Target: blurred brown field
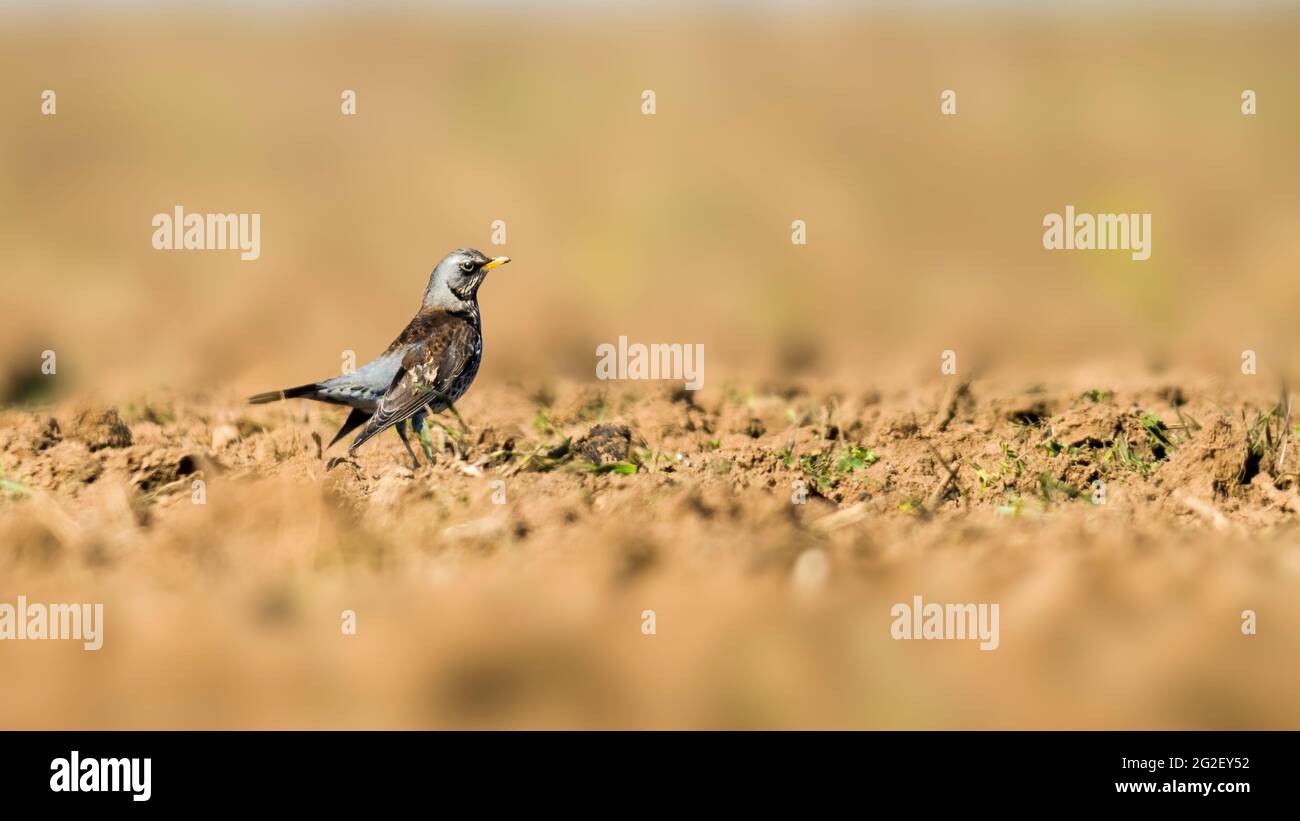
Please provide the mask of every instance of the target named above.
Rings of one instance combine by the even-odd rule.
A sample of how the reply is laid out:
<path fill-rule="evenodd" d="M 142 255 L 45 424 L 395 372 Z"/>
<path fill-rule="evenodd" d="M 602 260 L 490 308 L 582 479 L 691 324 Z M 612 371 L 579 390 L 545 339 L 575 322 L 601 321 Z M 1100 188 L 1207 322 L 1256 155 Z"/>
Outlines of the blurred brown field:
<path fill-rule="evenodd" d="M 95 654 L 58 641 L 0 643 L 0 727 L 1297 727 L 1300 550 L 1293 517 L 1250 495 L 1218 500 L 1222 529 L 1156 495 L 1154 480 L 1133 480 L 1108 510 L 1061 506 L 1021 518 L 961 502 L 929 520 L 906 513 L 903 490 L 876 494 L 870 520 L 825 535 L 811 527 L 854 497 L 791 511 L 788 474 L 770 460 L 782 446 L 821 447 L 834 420 L 894 461 L 889 435 L 908 414 L 928 420 L 943 394 L 938 355 L 954 349 L 964 373 L 1001 375 L 978 395 L 983 409 L 1045 382 L 1063 414 L 1084 390 L 1120 391 L 1119 404 L 1176 417 L 1169 387 L 1245 423 L 1299 376 L 1300 12 L 1285 8 L 1220 10 L 804 10 L 792 7 L 658 12 L 565 7 L 356 12 L 215 6 L 193 11 L 0 8 L 0 397 L 0 468 L 34 492 L 0 498 L 0 601 L 104 601 L 107 647 Z M 365 449 L 357 472 L 326 471 L 310 436 L 331 436 L 342 416 L 300 403 L 249 410 L 240 397 L 337 373 L 345 350 L 363 360 L 383 349 L 413 312 L 434 262 L 464 244 L 515 258 L 484 286 L 485 363 L 462 407 L 473 426 L 538 446 L 608 420 L 696 463 L 667 476 L 518 475 L 507 515 L 488 502 L 488 475 L 402 471 L 395 439 Z M 595 346 L 618 339 L 706 345 L 705 412 L 636 385 L 594 395 Z M 889 607 L 921 590 L 930 600 L 1003 602 L 1002 649 L 888 639 Z M 1042 217 L 1069 205 L 1088 212 L 1152 212 L 1153 255 L 1044 251 Z M 261 256 L 153 250 L 151 217 L 174 209 L 262 214 Z M 118 404 L 135 438 L 130 448 L 89 453 L 67 429 L 89 401 Z M 191 455 L 210 487 L 206 507 L 161 491 Z M 1024 429 L 964 422 L 952 447 L 992 449 Z M 797 562 L 812 549 L 829 557 L 830 581 L 804 588 Z M 50 415 L 68 435 L 46 452 L 32 449 Z M 1239 613 L 1264 613 L 1259 636 L 1242 638 Z M 37 379 L 44 349 L 58 353 L 58 379 Z M 360 613 L 357 637 L 339 637 L 342 609 Z M 940 92 L 957 90 L 958 116 L 939 114 Z M 658 612 L 658 635 L 641 636 L 641 611 Z M 57 115 L 40 115 L 41 90 L 57 91 Z M 357 91 L 358 115 L 340 115 L 342 90 Z M 1258 353 L 1259 375 L 1241 376 L 1242 351 Z M 1259 114 L 1241 115 L 1240 93 L 1258 92 Z M 807 221 L 808 245 L 790 244 L 795 219 Z M 496 219 L 507 221 L 508 243 L 489 244 Z M 644 89 L 656 92 L 657 114 L 640 113 Z M 239 441 L 219 447 L 217 430 L 235 426 Z M 908 482 L 934 479 L 914 464 Z"/>
<path fill-rule="evenodd" d="M 956 349 L 975 363 L 1047 369 L 1082 358 L 1117 355 L 1231 371 L 1250 348 L 1270 376 L 1294 369 L 1300 297 L 1296 142 L 1300 141 L 1300 15 L 1291 11 L 854 13 L 789 9 L 659 14 L 567 9 L 429 13 L 259 12 L 232 9 L 188 12 L 0 12 L 0 262 L 4 270 L 2 346 L 12 370 L 28 367 L 32 351 L 58 351 L 70 387 L 120 392 L 166 386 L 245 392 L 337 371 L 344 348 L 366 358 L 384 347 L 412 311 L 432 264 L 454 246 L 488 246 L 493 219 L 508 223 L 506 251 L 517 260 L 483 291 L 489 346 L 484 379 L 560 373 L 590 378 L 596 344 L 617 338 L 705 342 L 714 379 L 783 361 L 784 353 L 813 350 L 828 371 L 912 380 L 933 373 L 939 350 Z M 1056 253 L 1042 249 L 1042 216 L 1071 204 L 1090 212 L 1152 212 L 1154 255 L 1142 263 L 1121 252 Z M 153 251 L 151 217 L 180 203 L 190 211 L 262 213 L 262 257 L 243 263 L 235 253 Z M 1242 116 L 1239 94 L 1248 87 L 1259 94 L 1259 115 Z M 939 93 L 957 90 L 958 116 L 939 115 Z M 58 92 L 58 115 L 40 115 L 40 91 Z M 342 89 L 358 92 L 358 115 L 340 115 Z M 790 244 L 792 220 L 807 221 L 809 245 Z M 657 92 L 657 114 L 640 114 L 642 90 Z"/>

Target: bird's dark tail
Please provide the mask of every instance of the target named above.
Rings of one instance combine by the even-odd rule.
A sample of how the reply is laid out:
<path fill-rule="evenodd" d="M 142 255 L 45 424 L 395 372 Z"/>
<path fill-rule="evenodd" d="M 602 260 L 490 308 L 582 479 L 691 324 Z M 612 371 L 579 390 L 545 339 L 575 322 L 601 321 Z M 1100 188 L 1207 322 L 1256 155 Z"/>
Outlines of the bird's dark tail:
<path fill-rule="evenodd" d="M 263 404 L 286 399 L 308 396 L 315 393 L 320 387 L 319 383 L 308 384 L 276 391 L 262 393 L 249 397 L 248 401 L 252 404 Z"/>

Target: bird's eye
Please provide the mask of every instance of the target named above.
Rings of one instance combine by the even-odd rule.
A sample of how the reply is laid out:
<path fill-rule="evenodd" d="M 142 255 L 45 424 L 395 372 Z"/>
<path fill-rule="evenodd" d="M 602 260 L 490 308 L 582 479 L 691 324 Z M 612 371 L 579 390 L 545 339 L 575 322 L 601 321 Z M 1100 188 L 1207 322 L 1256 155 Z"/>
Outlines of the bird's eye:
<path fill-rule="evenodd" d="M 474 263 L 470 261 L 466 261 L 461 263 L 460 268 L 463 272 L 468 273 L 472 272 L 475 267 Z"/>

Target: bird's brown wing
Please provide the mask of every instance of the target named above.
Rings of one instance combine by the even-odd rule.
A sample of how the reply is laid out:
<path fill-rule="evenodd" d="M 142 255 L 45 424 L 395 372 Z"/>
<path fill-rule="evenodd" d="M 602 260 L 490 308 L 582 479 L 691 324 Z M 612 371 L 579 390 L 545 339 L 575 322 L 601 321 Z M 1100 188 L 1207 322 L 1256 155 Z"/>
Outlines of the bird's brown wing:
<path fill-rule="evenodd" d="M 402 364 L 366 426 L 349 448 L 350 452 L 385 429 L 412 416 L 427 404 L 439 405 L 476 354 L 479 343 L 479 332 L 468 318 L 440 312 L 432 316 L 424 315 L 412 321 L 422 323 L 429 329 L 427 337 L 414 343 L 402 360 Z"/>

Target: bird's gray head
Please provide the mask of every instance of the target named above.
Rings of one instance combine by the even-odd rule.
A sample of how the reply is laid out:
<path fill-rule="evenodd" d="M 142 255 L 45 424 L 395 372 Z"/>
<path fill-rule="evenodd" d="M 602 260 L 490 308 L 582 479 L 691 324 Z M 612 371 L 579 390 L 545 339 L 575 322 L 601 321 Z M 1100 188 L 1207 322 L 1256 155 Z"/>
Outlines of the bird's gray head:
<path fill-rule="evenodd" d="M 452 252 L 442 259 L 432 272 L 424 297 L 424 307 L 448 310 L 463 310 L 474 303 L 478 289 L 489 271 L 510 261 L 509 257 L 490 258 L 475 249 L 463 248 Z"/>

